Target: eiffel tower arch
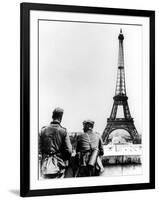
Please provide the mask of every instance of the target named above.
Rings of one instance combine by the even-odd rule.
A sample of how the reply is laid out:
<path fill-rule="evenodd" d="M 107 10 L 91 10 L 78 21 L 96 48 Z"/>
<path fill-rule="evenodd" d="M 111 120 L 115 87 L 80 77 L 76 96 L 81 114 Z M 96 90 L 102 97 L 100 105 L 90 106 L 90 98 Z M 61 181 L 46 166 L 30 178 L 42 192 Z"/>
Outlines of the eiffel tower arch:
<path fill-rule="evenodd" d="M 104 135 L 103 140 L 105 144 L 109 143 L 110 142 L 109 140 L 109 136 L 113 131 L 118 129 L 122 129 L 126 131 L 130 134 L 130 136 L 131 140 L 134 144 L 137 138 L 138 138 L 138 134 L 134 124 L 133 118 L 129 119 L 131 120 L 126 120 L 119 118 L 114 119 L 116 120 L 110 120 L 112 119 L 108 118 L 107 123 L 107 125 L 103 133 L 104 133 Z"/>
<path fill-rule="evenodd" d="M 123 44 L 124 36 L 122 32 L 122 30 L 120 30 L 120 33 L 118 37 L 119 41 L 119 45 L 118 64 L 117 79 L 116 84 L 115 95 L 113 98 L 114 101 L 112 109 L 110 116 L 107 120 L 107 124 L 103 132 L 102 137 L 105 144 L 109 143 L 109 135 L 115 130 L 119 129 L 123 129 L 127 131 L 130 135 L 131 140 L 134 144 L 136 142 L 139 137 L 139 135 L 135 127 L 133 118 L 131 116 L 128 104 L 128 98 L 126 92 L 125 80 L 124 61 L 124 55 Z M 120 105 L 123 109 L 123 114 L 124 114 L 122 118 L 117 117 L 117 112 Z"/>

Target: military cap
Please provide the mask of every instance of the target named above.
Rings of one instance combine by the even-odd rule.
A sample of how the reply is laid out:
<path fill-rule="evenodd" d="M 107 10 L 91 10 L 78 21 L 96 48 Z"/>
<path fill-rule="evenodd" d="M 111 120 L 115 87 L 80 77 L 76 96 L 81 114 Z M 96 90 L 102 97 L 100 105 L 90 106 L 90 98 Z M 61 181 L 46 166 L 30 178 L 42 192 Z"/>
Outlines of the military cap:
<path fill-rule="evenodd" d="M 54 109 L 52 115 L 53 120 L 54 119 L 60 117 L 62 117 L 64 110 L 61 108 L 58 107 Z"/>
<path fill-rule="evenodd" d="M 88 124 L 92 125 L 93 126 L 94 125 L 94 121 L 90 120 L 84 120 L 83 123 L 83 125 Z"/>
<path fill-rule="evenodd" d="M 54 109 L 53 112 L 54 113 L 63 113 L 64 111 L 62 108 L 58 107 Z"/>

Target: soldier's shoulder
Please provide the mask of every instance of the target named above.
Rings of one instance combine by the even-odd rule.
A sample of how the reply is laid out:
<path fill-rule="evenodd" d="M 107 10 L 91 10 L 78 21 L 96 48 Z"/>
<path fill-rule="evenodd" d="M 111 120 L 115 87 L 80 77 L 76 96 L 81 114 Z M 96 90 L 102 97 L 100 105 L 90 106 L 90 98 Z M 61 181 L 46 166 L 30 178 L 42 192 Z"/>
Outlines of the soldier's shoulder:
<path fill-rule="evenodd" d="M 93 133 L 97 135 L 100 136 L 100 133 L 96 131 Z"/>
<path fill-rule="evenodd" d="M 62 131 L 67 132 L 67 129 L 60 124 L 60 127 Z"/>
<path fill-rule="evenodd" d="M 81 139 L 86 136 L 86 133 L 80 132 L 79 134 L 78 132 L 77 139 Z"/>
<path fill-rule="evenodd" d="M 41 134 L 45 133 L 45 132 L 49 127 L 51 125 L 47 125 L 42 127 L 40 132 Z"/>
<path fill-rule="evenodd" d="M 101 138 L 101 136 L 99 132 L 94 132 L 95 135 L 99 138 Z"/>
<path fill-rule="evenodd" d="M 43 126 L 41 129 L 39 134 L 41 135 L 44 134 L 46 127 L 47 126 Z"/>

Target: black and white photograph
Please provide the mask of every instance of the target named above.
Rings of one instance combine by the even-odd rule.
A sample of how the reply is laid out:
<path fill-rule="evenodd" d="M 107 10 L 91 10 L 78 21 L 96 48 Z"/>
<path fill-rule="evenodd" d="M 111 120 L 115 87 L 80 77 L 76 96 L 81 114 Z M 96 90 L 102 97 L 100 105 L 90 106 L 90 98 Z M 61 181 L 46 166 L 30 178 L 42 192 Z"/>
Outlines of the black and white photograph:
<path fill-rule="evenodd" d="M 142 105 L 142 65 L 141 60 L 142 50 L 141 46 L 142 38 L 142 27 L 137 25 L 108 24 L 88 23 L 77 22 L 43 21 L 39 20 L 39 128 L 40 132 L 39 141 L 40 176 L 44 178 L 61 177 L 109 176 L 120 175 L 130 175 L 142 173 Z"/>
<path fill-rule="evenodd" d="M 29 31 L 29 72 L 29 86 L 30 90 L 29 101 L 29 130 L 30 134 L 29 139 L 29 185 L 31 190 L 37 190 L 52 189 L 51 194 L 64 193 L 69 193 L 68 189 L 74 193 L 82 192 L 86 192 L 94 188 L 97 191 L 108 191 L 112 188 L 117 186 L 119 190 L 123 190 L 125 185 L 130 189 L 128 185 L 132 185 L 131 189 L 139 189 L 136 187 L 153 187 L 152 167 L 150 161 L 153 163 L 152 153 L 153 135 L 154 128 L 150 125 L 150 114 L 152 119 L 154 118 L 150 105 L 150 101 L 153 102 L 153 93 L 150 99 L 150 90 L 153 73 L 153 44 L 150 39 L 153 34 L 153 19 L 150 26 L 149 17 L 153 18 L 153 11 L 139 12 L 126 10 L 127 14 L 118 10 L 100 9 L 95 11 L 85 7 L 69 7 L 51 6 L 47 5 L 43 7 L 39 4 L 35 6 L 31 4 L 23 4 L 22 9 L 30 10 Z"/>

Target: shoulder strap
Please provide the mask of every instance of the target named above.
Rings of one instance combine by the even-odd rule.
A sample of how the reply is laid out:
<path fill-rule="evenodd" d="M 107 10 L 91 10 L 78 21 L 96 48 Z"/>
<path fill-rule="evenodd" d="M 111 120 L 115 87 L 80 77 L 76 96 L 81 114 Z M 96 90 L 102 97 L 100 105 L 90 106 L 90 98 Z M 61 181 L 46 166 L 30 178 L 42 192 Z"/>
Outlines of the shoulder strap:
<path fill-rule="evenodd" d="M 92 150 L 93 149 L 91 143 L 90 138 L 88 133 L 86 133 L 89 143 L 90 149 Z M 99 146 L 99 138 L 97 136 L 98 140 L 98 146 Z M 98 147 L 96 147 L 98 148 L 100 147 Z"/>

